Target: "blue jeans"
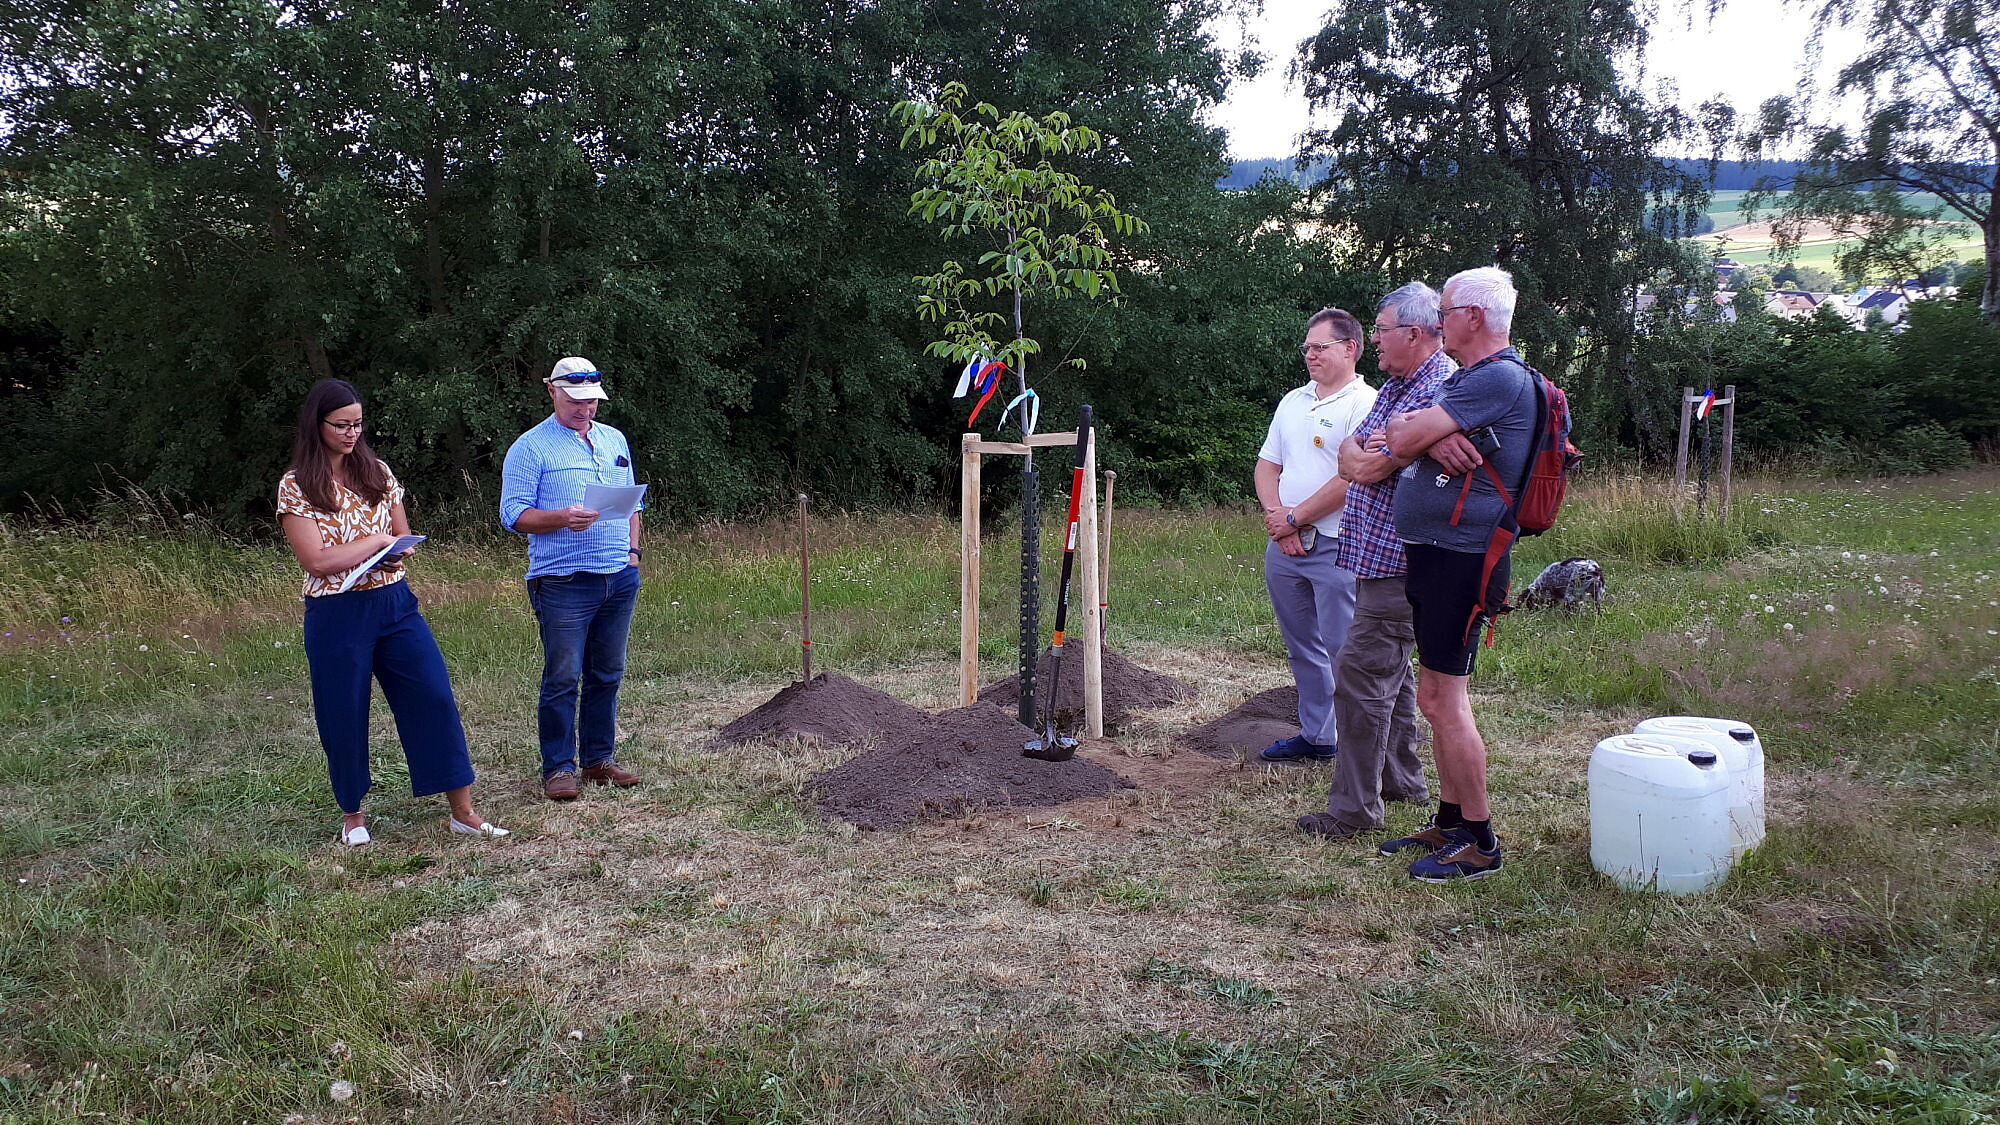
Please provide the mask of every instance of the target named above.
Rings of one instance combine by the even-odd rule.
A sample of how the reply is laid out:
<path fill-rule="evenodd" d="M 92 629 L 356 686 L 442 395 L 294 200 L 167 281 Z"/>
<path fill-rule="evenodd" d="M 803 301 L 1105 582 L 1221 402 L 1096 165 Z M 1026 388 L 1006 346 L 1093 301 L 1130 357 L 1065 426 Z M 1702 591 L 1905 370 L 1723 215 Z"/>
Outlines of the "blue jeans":
<path fill-rule="evenodd" d="M 529 597 L 537 617 L 545 658 L 538 703 L 538 726 L 543 778 L 576 770 L 580 750 L 583 768 L 609 763 L 614 759 L 618 692 L 625 667 L 628 636 L 641 582 L 638 567 L 630 566 L 609 576 L 587 572 L 539 577 L 528 582 Z"/>

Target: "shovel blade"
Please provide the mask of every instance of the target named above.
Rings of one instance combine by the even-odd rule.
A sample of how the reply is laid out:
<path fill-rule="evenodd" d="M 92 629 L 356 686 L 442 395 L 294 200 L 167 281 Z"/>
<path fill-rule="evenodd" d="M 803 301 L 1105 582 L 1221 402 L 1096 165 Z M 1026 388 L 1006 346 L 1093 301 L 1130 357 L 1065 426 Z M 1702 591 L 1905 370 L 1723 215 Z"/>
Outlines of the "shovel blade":
<path fill-rule="evenodd" d="M 1076 739 L 1057 735 L 1051 732 L 1043 738 L 1028 741 L 1023 748 L 1023 756 L 1043 761 L 1056 762 L 1068 761 L 1074 757 L 1079 744 Z"/>

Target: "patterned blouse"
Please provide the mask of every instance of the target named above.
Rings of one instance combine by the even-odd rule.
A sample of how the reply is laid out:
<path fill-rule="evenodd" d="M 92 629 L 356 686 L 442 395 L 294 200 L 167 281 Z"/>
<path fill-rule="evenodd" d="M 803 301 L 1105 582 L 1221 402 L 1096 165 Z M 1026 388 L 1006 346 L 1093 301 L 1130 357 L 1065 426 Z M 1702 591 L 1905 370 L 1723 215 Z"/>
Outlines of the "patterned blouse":
<path fill-rule="evenodd" d="M 322 547 L 331 547 L 379 533 L 392 533 L 391 510 L 404 499 L 404 489 L 384 465 L 390 489 L 380 503 L 368 505 L 362 496 L 338 481 L 334 482 L 339 509 L 336 513 L 315 508 L 298 483 L 294 471 L 288 470 L 281 480 L 278 491 L 278 514 L 306 517 L 316 523 Z M 344 571 L 325 577 L 305 574 L 302 595 L 309 598 L 335 594 L 348 573 Z M 391 571 L 377 570 L 356 581 L 350 592 L 380 587 L 404 580 L 405 573 L 399 569 Z"/>

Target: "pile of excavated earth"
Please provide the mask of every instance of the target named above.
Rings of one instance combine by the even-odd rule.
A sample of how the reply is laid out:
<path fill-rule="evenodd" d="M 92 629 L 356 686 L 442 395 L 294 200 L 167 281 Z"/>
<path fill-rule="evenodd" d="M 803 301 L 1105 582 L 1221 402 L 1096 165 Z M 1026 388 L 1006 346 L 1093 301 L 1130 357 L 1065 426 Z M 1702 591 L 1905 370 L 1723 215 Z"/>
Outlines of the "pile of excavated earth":
<path fill-rule="evenodd" d="M 736 744 L 772 738 L 807 738 L 857 749 L 855 757 L 812 778 L 811 785 L 822 811 L 868 829 L 894 828 L 929 820 L 947 819 L 990 808 L 1047 807 L 1132 787 L 1127 778 L 1083 756 L 1053 763 L 1024 757 L 1022 746 L 1039 735 L 1017 721 L 1018 677 L 989 686 L 974 705 L 932 714 L 838 673 L 826 673 L 789 685 L 763 704 L 726 725 L 717 736 L 722 743 Z M 1165 705 L 1184 699 L 1191 690 L 1176 679 L 1145 669 L 1108 651 L 1104 653 L 1103 693 L 1108 726 L 1126 719 L 1135 709 Z M 1069 734 L 1082 725 L 1081 666 L 1072 660 L 1065 668 L 1057 708 L 1058 728 Z M 1050 658 L 1045 655 L 1037 676 L 1050 675 Z"/>
<path fill-rule="evenodd" d="M 1257 694 L 1236 708 L 1212 721 L 1190 730 L 1182 738 L 1183 744 L 1202 753 L 1225 758 L 1255 754 L 1270 743 L 1299 734 L 1298 693 L 1295 686 L 1287 685 Z"/>
<path fill-rule="evenodd" d="M 1144 668 L 1108 649 L 1102 652 L 1102 698 L 1106 731 L 1116 733 L 1136 711 L 1184 701 L 1193 694 L 1192 688 L 1173 677 Z M 1059 729 L 1074 730 L 1083 726 L 1085 703 L 1081 661 L 1073 657 L 1064 666 L 1057 687 L 1056 722 Z M 1017 710 L 1020 697 L 1020 676 L 1016 674 L 984 688 L 977 699 L 1005 710 Z M 1038 698 L 1045 702 L 1055 670 L 1054 653 L 1044 652 L 1036 668 Z"/>

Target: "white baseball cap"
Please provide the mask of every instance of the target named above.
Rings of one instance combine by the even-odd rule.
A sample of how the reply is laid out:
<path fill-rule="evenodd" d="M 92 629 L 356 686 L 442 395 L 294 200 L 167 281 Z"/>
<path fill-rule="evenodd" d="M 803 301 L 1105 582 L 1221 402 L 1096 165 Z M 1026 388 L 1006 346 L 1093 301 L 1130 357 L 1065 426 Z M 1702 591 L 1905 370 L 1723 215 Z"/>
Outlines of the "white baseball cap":
<path fill-rule="evenodd" d="M 574 401 L 607 400 L 608 396 L 601 383 L 601 374 L 594 363 L 582 357 L 565 357 L 556 363 L 551 373 L 544 382 L 561 388 L 568 398 Z M 588 381 L 571 381 L 577 377 L 588 377 Z"/>

